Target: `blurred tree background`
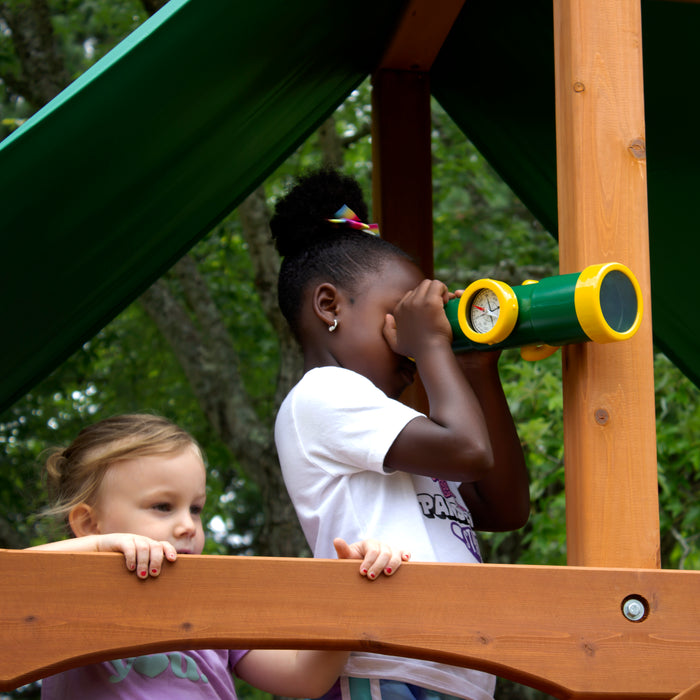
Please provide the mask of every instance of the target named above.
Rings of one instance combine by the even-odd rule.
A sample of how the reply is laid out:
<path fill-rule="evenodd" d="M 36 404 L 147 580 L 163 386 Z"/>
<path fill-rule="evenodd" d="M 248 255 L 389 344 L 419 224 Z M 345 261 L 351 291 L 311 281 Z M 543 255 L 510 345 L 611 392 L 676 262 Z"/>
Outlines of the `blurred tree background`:
<path fill-rule="evenodd" d="M 295 174 L 322 163 L 333 163 L 359 178 L 366 193 L 371 193 L 370 86 L 368 81 L 351 94 L 330 119 L 253 194 L 132 305 L 0 417 L 0 547 L 19 548 L 57 536 L 36 515 L 46 501 L 41 472 L 43 450 L 70 442 L 84 425 L 116 413 L 147 410 L 167 416 L 193 433 L 206 450 L 209 474 L 206 520 L 210 534 L 206 552 L 301 557 L 309 554 L 284 489 L 275 454 L 272 429 L 277 406 L 300 374 L 300 356 L 277 310 L 275 286 L 279 261 L 269 239 L 268 221 L 272 206 Z M 558 273 L 557 242 L 542 228 L 436 103 L 433 107 L 433 163 L 436 276 L 455 289 L 481 277 L 490 276 L 513 285 Z M 164 0 L 0 0 L 0 139 L 13 130 L 162 5 Z M 517 350 L 507 350 L 500 360 L 501 374 L 525 450 L 531 476 L 532 512 L 528 526 L 515 533 L 482 536 L 482 548 L 486 562 L 563 565 L 566 559 L 560 355 L 534 363 L 522 362 Z M 699 390 L 659 353 L 655 365 L 663 567 L 696 569 L 700 563 L 700 503 L 695 496 L 700 478 L 700 433 Z M 500 681 L 496 698 L 546 698 L 544 694 Z M 15 696 L 37 696 L 35 685 L 15 692 Z M 248 687 L 239 688 L 243 698 L 261 695 Z"/>

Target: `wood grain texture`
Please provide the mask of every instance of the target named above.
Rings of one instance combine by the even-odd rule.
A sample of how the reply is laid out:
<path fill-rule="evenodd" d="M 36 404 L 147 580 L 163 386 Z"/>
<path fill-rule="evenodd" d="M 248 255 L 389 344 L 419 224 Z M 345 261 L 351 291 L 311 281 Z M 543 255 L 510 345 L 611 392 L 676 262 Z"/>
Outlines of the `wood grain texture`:
<path fill-rule="evenodd" d="M 380 64 L 380 69 L 400 70 L 429 71 L 465 1 L 463 0 L 440 0 L 439 4 L 432 0 L 410 0 L 397 29 L 384 54 Z"/>
<path fill-rule="evenodd" d="M 370 582 L 359 575 L 356 562 L 341 561 L 202 556 L 182 557 L 157 579 L 141 581 L 125 570 L 121 554 L 77 554 L 0 550 L 0 689 L 7 689 L 74 665 L 148 652 L 195 648 L 343 648 L 433 659 L 483 669 L 544 690 L 560 698 L 670 698 L 699 681 L 700 665 L 700 572 L 488 565 L 406 564 L 392 577 Z M 649 615 L 640 623 L 629 622 L 621 612 L 623 600 L 630 595 L 642 596 L 649 604 Z"/>
<path fill-rule="evenodd" d="M 570 565 L 648 567 L 659 566 L 659 529 L 646 178 L 645 129 L 643 95 L 641 13 L 639 0 L 554 0 L 560 265 L 562 274 L 579 271 L 592 264 L 615 261 L 628 265 L 640 283 L 644 308 L 642 326 L 631 340 L 605 345 L 590 343 L 568 346 L 563 351 L 564 432 L 567 500 L 567 538 Z"/>

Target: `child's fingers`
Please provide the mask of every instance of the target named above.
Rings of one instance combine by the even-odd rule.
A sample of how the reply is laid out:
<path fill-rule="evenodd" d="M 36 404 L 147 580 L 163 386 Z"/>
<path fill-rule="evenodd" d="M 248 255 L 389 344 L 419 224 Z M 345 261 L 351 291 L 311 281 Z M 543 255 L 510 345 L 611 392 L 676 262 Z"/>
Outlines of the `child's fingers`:
<path fill-rule="evenodd" d="M 372 580 L 376 579 L 380 574 L 391 575 L 399 568 L 402 562 L 406 561 L 410 558 L 410 554 L 402 550 L 395 549 L 384 543 L 373 541 L 368 541 L 368 547 L 363 561 L 361 567 L 361 574 Z"/>
<path fill-rule="evenodd" d="M 338 558 L 339 559 L 343 559 L 358 558 L 360 557 L 354 557 L 351 548 L 345 540 L 341 538 L 335 538 L 333 542 Z"/>
<path fill-rule="evenodd" d="M 157 541 L 146 538 L 140 538 L 135 541 L 136 559 L 136 572 L 138 577 L 144 579 L 149 576 L 156 577 L 160 575 L 164 560 L 173 561 L 177 558 L 177 553 L 174 547 L 169 543 L 165 541 Z"/>
<path fill-rule="evenodd" d="M 152 542 L 149 547 L 150 553 L 147 572 L 148 575 L 155 577 L 159 575 L 162 567 L 164 556 L 164 551 L 162 542 Z"/>
<path fill-rule="evenodd" d="M 152 553 L 151 550 L 151 542 L 143 538 L 135 538 L 134 544 L 136 555 L 136 566 L 135 570 L 138 577 L 144 579 L 148 577 Z M 161 557 L 161 562 L 155 562 L 159 570 L 162 559 Z"/>
<path fill-rule="evenodd" d="M 177 558 L 177 551 L 173 545 L 168 542 L 164 541 L 160 543 L 163 545 L 164 555 L 167 561 L 174 562 Z"/>

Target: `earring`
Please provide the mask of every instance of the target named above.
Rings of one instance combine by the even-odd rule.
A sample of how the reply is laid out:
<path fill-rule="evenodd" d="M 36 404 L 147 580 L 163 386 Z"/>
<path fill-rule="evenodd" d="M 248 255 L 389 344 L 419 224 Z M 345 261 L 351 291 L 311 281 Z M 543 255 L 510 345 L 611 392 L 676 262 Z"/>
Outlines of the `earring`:
<path fill-rule="evenodd" d="M 328 326 L 328 331 L 330 332 L 334 332 L 338 326 L 338 319 L 336 318 L 334 318 L 334 320 L 333 324 Z"/>

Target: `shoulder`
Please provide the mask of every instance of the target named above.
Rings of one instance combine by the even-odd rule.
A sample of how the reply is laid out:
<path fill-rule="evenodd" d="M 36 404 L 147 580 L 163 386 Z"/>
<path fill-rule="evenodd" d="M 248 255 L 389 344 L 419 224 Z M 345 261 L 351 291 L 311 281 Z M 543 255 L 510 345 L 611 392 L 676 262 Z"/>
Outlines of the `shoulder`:
<path fill-rule="evenodd" d="M 321 404 L 342 405 L 384 402 L 392 401 L 367 378 L 353 371 L 339 367 L 319 367 L 308 371 L 291 391 L 287 398 L 294 402 L 301 402 L 312 401 L 317 405 Z"/>

